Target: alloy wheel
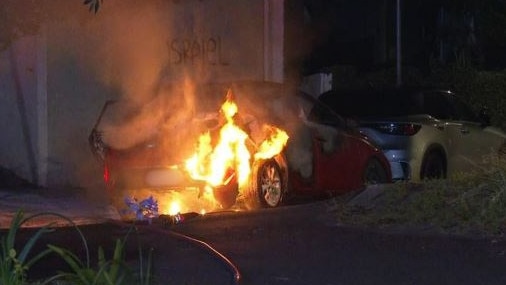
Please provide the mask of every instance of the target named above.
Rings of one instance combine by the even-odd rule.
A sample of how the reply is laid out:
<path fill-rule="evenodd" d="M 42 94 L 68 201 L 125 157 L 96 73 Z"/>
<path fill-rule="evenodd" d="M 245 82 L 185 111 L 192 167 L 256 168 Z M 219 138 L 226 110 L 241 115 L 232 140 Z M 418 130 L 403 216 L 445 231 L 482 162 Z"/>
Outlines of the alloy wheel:
<path fill-rule="evenodd" d="M 261 199 L 267 206 L 272 207 L 276 207 L 280 203 L 282 196 L 282 186 L 280 169 L 275 162 L 268 162 L 263 165 L 262 170 L 259 177 L 260 186 L 260 190 L 261 190 L 259 194 Z"/>

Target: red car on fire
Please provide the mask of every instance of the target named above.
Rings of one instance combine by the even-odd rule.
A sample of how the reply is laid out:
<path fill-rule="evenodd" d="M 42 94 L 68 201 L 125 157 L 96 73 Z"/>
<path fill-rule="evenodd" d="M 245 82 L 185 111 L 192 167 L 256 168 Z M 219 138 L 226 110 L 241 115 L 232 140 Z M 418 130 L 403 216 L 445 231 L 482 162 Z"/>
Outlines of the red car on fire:
<path fill-rule="evenodd" d="M 296 196 L 318 197 L 341 194 L 362 189 L 369 183 L 386 183 L 391 181 L 391 174 L 388 162 L 380 150 L 372 144 L 338 115 L 330 116 L 336 120 L 323 122 L 308 119 L 304 114 L 309 114 L 312 108 L 326 108 L 317 100 L 278 84 L 243 82 L 187 88 L 167 88 L 155 96 L 147 103 L 130 103 L 126 101 L 107 101 L 89 137 L 91 149 L 102 163 L 104 180 L 114 204 L 120 207 L 125 197 L 145 198 L 150 195 L 162 203 L 161 212 L 198 211 L 195 207 L 200 207 L 205 210 L 227 209 L 235 205 L 243 205 L 249 208 L 276 207 Z M 223 142 L 228 134 L 224 129 L 230 127 L 238 131 L 240 139 L 234 139 Z M 217 169 L 222 169 L 212 183 L 210 173 Z M 230 102 L 234 108 L 232 114 L 223 107 Z M 195 174 L 189 169 L 190 161 L 199 174 Z M 178 205 L 184 197 L 186 206 Z M 263 152 L 265 144 L 269 147 L 269 151 Z M 200 158 L 197 163 L 189 158 Z M 189 196 L 196 204 L 187 201 Z M 228 152 L 221 152 L 225 148 Z"/>

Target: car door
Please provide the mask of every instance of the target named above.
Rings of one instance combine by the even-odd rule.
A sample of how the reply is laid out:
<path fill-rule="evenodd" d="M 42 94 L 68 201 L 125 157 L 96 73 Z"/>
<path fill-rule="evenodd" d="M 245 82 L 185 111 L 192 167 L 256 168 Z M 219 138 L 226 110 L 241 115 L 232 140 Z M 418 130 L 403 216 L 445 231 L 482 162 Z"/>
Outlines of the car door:
<path fill-rule="evenodd" d="M 357 157 L 356 148 L 352 139 L 346 134 L 342 132 L 335 133 L 330 136 L 321 136 L 326 133 L 321 131 L 325 129 L 320 127 L 318 131 L 316 146 L 314 153 L 315 163 L 315 187 L 321 191 L 326 191 L 336 193 L 345 192 L 356 188 L 357 180 Z M 331 128 L 324 126 L 327 130 Z"/>

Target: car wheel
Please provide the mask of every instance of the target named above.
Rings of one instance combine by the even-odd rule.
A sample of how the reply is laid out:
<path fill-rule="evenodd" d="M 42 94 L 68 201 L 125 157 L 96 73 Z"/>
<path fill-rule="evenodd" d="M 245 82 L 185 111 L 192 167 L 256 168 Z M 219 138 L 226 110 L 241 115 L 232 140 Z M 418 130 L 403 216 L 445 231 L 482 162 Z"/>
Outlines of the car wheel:
<path fill-rule="evenodd" d="M 260 161 L 253 166 L 252 179 L 251 183 L 244 192 L 246 206 L 250 209 L 264 207 L 271 208 L 279 206 L 281 203 L 286 190 L 286 185 L 279 163 L 274 159 Z"/>
<path fill-rule="evenodd" d="M 428 179 L 438 179 L 445 178 L 445 164 L 442 155 L 434 151 L 432 151 L 426 154 L 422 164 L 421 173 L 421 180 Z"/>
<path fill-rule="evenodd" d="M 373 158 L 368 161 L 368 162 L 364 170 L 363 179 L 364 183 L 367 184 L 377 184 L 389 182 L 387 171 L 378 159 L 374 158 Z"/>

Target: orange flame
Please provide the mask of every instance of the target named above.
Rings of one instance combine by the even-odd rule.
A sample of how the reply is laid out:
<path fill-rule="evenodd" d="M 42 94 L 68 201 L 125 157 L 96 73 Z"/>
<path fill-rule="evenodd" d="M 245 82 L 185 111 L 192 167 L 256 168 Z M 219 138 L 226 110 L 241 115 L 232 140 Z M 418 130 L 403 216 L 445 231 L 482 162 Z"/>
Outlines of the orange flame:
<path fill-rule="evenodd" d="M 238 113 L 238 106 L 233 100 L 231 91 L 229 90 L 225 101 L 221 107 L 220 112 L 223 115 L 225 122 L 219 131 L 219 140 L 213 148 L 212 135 L 208 131 L 199 137 L 195 153 L 185 163 L 186 170 L 192 179 L 202 181 L 213 187 L 227 184 L 230 179 L 230 169 L 234 170 L 233 172 L 236 177 L 240 189 L 248 185 L 251 173 L 252 157 L 255 160 L 272 158 L 281 152 L 286 144 L 289 138 L 286 132 L 273 126 L 265 126 L 263 130 L 267 133 L 266 139 L 257 146 L 255 144 L 244 130 L 236 124 L 236 117 Z"/>
<path fill-rule="evenodd" d="M 262 142 L 258 148 L 258 151 L 254 155 L 255 160 L 262 159 L 268 159 L 273 157 L 281 152 L 286 144 L 289 138 L 288 134 L 284 131 L 273 126 L 265 126 L 270 130 L 271 136 L 266 139 Z"/>

